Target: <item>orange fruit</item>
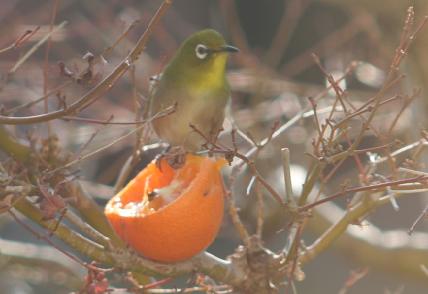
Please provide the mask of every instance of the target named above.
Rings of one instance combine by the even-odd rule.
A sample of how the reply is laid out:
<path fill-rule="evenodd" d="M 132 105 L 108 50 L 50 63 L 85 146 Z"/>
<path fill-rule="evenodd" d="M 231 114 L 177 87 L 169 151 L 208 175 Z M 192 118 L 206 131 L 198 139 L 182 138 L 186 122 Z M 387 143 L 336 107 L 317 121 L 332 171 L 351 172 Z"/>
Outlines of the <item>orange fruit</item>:
<path fill-rule="evenodd" d="M 163 262 L 175 262 L 185 260 L 195 255 L 208 247 L 215 238 L 222 221 L 224 205 L 224 188 L 220 170 L 225 163 L 224 159 L 217 160 L 201 156 L 187 155 L 184 166 L 176 170 L 170 167 L 164 158 L 160 160 L 160 167 L 153 161 L 144 169 L 122 190 L 109 201 L 105 209 L 105 214 L 119 236 L 138 252 L 150 259 Z"/>

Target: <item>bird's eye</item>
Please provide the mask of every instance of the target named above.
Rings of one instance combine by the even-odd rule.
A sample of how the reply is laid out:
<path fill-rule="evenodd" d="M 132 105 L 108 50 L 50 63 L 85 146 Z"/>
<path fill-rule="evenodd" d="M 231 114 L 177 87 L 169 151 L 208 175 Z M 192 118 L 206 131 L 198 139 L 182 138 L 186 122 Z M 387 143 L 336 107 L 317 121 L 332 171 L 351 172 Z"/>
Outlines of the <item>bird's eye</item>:
<path fill-rule="evenodd" d="M 200 59 L 205 59 L 208 55 L 209 51 L 207 47 L 206 46 L 202 44 L 198 44 L 195 48 L 195 52 L 197 57 Z"/>

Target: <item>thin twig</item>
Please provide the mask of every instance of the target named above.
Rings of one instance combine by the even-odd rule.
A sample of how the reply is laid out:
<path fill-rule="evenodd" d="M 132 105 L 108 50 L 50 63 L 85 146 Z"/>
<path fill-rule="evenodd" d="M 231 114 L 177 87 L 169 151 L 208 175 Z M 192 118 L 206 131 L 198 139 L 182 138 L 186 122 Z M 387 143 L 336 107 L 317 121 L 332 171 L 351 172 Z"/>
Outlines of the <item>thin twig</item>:
<path fill-rule="evenodd" d="M 52 44 L 51 34 L 50 33 L 49 35 L 45 50 L 44 62 L 43 71 L 43 93 L 45 97 L 44 102 L 44 113 L 48 113 L 49 109 L 48 108 L 48 97 L 46 96 L 48 92 L 49 86 L 49 55 Z M 54 3 L 53 6 L 51 14 L 51 18 L 49 28 L 49 33 L 53 32 L 56 17 L 60 0 L 53 0 Z M 51 126 L 49 122 L 50 121 L 47 122 L 48 136 L 51 137 Z"/>
<path fill-rule="evenodd" d="M 351 273 L 345 282 L 343 286 L 340 290 L 338 294 L 346 294 L 355 284 L 356 283 L 367 275 L 369 271 L 369 268 L 367 267 L 356 271 L 352 271 Z"/>
<path fill-rule="evenodd" d="M 35 29 L 26 31 L 17 39 L 10 45 L 4 48 L 0 49 L 0 54 L 4 53 L 10 50 L 12 50 L 18 48 L 25 42 L 29 40 L 40 28 L 38 25 Z"/>
<path fill-rule="evenodd" d="M 155 119 L 168 115 L 175 111 L 175 106 L 173 106 L 157 114 L 152 118 L 146 121 L 146 123 L 140 126 L 139 126 L 118 138 L 114 140 L 108 144 L 101 147 L 84 155 L 78 157 L 80 158 L 73 160 L 62 166 L 48 172 L 49 174 L 53 174 L 59 170 L 67 168 L 73 165 L 94 155 L 100 152 L 109 148 L 115 144 L 119 142 L 133 134 L 137 132 L 141 129 L 146 127 L 146 124 L 150 122 Z"/>
<path fill-rule="evenodd" d="M 99 133 L 105 126 L 104 124 L 103 126 L 95 130 L 90 136 L 88 140 L 86 140 L 76 153 L 74 155 L 75 158 L 80 158 L 80 157 L 83 152 L 95 138 Z M 109 119 L 109 120 L 113 119 L 113 117 L 112 115 Z"/>
<path fill-rule="evenodd" d="M 30 50 L 25 53 L 9 71 L 8 73 L 9 75 L 14 74 L 17 70 L 40 46 L 50 38 L 50 36 L 56 32 L 64 27 L 67 23 L 67 21 L 64 21 L 61 23 L 53 29 L 37 42 Z"/>
<path fill-rule="evenodd" d="M 112 125 L 136 125 L 145 124 L 149 122 L 150 120 L 127 121 L 112 121 L 110 120 L 114 117 L 110 116 L 107 120 L 97 119 L 88 118 L 72 116 L 65 116 L 61 118 L 61 119 L 65 121 L 77 121 L 86 123 L 91 124 Z"/>
<path fill-rule="evenodd" d="M 256 235 L 259 236 L 260 240 L 262 240 L 263 227 L 264 221 L 264 200 L 259 181 L 255 185 L 255 189 L 257 200 L 257 218 Z"/>
<path fill-rule="evenodd" d="M 416 226 L 424 217 L 428 216 L 428 206 L 425 207 L 425 208 L 417 218 L 408 231 L 408 233 L 410 236 L 413 232 Z"/>
<path fill-rule="evenodd" d="M 284 205 L 284 202 L 280 194 L 263 178 L 257 169 L 254 162 L 241 153 L 237 152 L 237 150 L 231 150 L 220 145 L 215 142 L 211 142 L 208 137 L 193 125 L 190 125 L 190 127 L 210 144 L 214 147 L 208 151 L 215 153 L 222 154 L 228 156 L 232 155 L 240 159 L 247 164 L 251 171 L 255 177 L 273 197 L 276 201 L 282 205 Z M 273 133 L 267 138 L 269 142 L 272 137 Z M 264 144 L 263 146 L 256 148 L 264 148 Z"/>
<path fill-rule="evenodd" d="M 7 115 L 14 113 L 25 108 L 31 107 L 32 106 L 42 101 L 43 101 L 54 94 L 55 94 L 69 85 L 73 83 L 72 82 L 71 80 L 68 81 L 51 90 L 46 94 L 36 99 L 22 104 L 4 111 L 4 114 Z"/>
<path fill-rule="evenodd" d="M 226 203 L 228 204 L 228 211 L 235 228 L 238 233 L 240 238 L 245 245 L 248 246 L 249 242 L 249 236 L 250 236 L 247 231 L 239 216 L 238 211 L 230 194 L 226 199 Z"/>
<path fill-rule="evenodd" d="M 128 157 L 128 158 L 123 165 L 123 167 L 121 168 L 115 184 L 114 187 L 114 193 L 118 193 L 124 186 L 127 180 L 129 175 L 131 172 L 134 165 L 133 163 L 135 158 L 133 153 L 132 155 Z"/>
<path fill-rule="evenodd" d="M 101 55 L 103 58 L 107 55 L 110 54 L 113 49 L 126 37 L 129 33 L 140 21 L 141 20 L 134 20 L 123 33 L 117 38 L 113 44 L 105 49 Z"/>
<path fill-rule="evenodd" d="M 239 235 L 243 243 L 247 246 L 250 244 L 250 235 L 241 220 L 240 216 L 239 216 L 237 207 L 236 207 L 232 192 L 229 190 L 227 193 L 226 202 L 228 206 L 228 211 L 235 228 Z M 236 179 L 237 174 L 239 170 L 239 167 L 235 167 L 230 174 L 229 179 L 229 186 L 232 187 Z"/>
<path fill-rule="evenodd" d="M 22 226 L 31 233 L 37 238 L 43 240 L 56 249 L 74 261 L 85 267 L 89 266 L 75 256 L 62 249 L 53 242 L 49 237 L 49 236 L 42 235 L 33 230 L 33 229 L 24 222 L 19 219 L 14 212 L 10 209 L 8 211 L 10 216 L 19 224 Z"/>
<path fill-rule="evenodd" d="M 381 183 L 363 186 L 349 188 L 326 197 L 322 199 L 298 208 L 299 212 L 306 211 L 315 207 L 323 203 L 327 202 L 345 195 L 349 193 L 352 193 L 364 191 L 371 191 L 389 187 L 392 187 L 407 183 L 415 183 L 424 181 L 428 180 L 428 176 L 419 176 L 411 178 L 403 179 Z"/>
<path fill-rule="evenodd" d="M 292 185 L 290 169 L 290 153 L 288 148 L 282 148 L 281 150 L 283 171 L 284 181 L 286 196 L 286 203 L 290 205 L 294 206 L 295 204 Z"/>
<path fill-rule="evenodd" d="M 143 34 L 133 49 L 125 59 L 114 69 L 112 73 L 108 76 L 96 86 L 69 106 L 62 109 L 44 114 L 24 117 L 14 117 L 0 116 L 0 124 L 10 124 L 14 125 L 19 124 L 30 124 L 39 123 L 63 117 L 63 116 L 76 113 L 83 109 L 89 104 L 93 103 L 97 99 L 104 93 L 112 88 L 116 82 L 129 68 L 139 57 L 142 52 L 145 48 L 148 41 L 152 34 L 155 27 L 171 5 L 173 1 L 171 0 L 165 0 L 161 5 L 151 20 Z"/>
<path fill-rule="evenodd" d="M 273 133 L 271 137 L 271 142 L 277 138 L 287 130 L 291 127 L 295 125 L 301 118 L 306 117 L 307 113 L 311 108 L 311 106 L 307 106 L 299 112 L 293 117 L 280 127 Z M 354 70 L 357 65 L 356 63 L 351 63 L 345 71 L 345 72 L 341 78 L 336 81 L 339 82 L 346 78 L 350 73 L 354 71 Z M 331 84 L 312 99 L 316 102 L 323 97 L 333 88 Z M 257 147 L 253 147 L 245 153 L 245 157 L 249 158 L 253 157 L 257 150 Z M 259 146 L 264 146 L 270 142 L 267 137 L 260 141 Z M 233 164 L 236 165 L 241 163 L 239 162 Z"/>

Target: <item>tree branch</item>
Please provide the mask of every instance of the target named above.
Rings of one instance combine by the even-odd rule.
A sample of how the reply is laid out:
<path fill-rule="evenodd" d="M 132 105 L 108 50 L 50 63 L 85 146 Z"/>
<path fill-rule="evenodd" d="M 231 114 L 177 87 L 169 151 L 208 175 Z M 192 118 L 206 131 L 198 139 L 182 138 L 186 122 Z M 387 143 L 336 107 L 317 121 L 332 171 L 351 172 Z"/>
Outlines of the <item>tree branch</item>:
<path fill-rule="evenodd" d="M 140 38 L 135 46 L 126 58 L 102 81 L 96 86 L 69 106 L 62 109 L 44 114 L 24 117 L 9 117 L 0 115 L 0 124 L 18 125 L 19 124 L 31 124 L 44 122 L 60 118 L 67 115 L 72 115 L 77 113 L 92 103 L 107 91 L 111 89 L 116 82 L 129 68 L 139 57 L 142 52 L 145 48 L 147 42 L 152 34 L 153 30 L 172 3 L 172 0 L 165 0 L 161 5 L 151 20 L 142 36 Z"/>
<path fill-rule="evenodd" d="M 428 259 L 428 252 L 425 245 L 428 241 L 428 234 L 416 232 L 411 237 L 405 231 L 382 231 L 372 224 L 364 220 L 364 228 L 355 227 L 363 217 L 380 206 L 390 203 L 389 196 L 385 196 L 377 200 L 369 199 L 371 195 L 367 195 L 367 199 L 349 209 L 345 212 L 334 204 L 330 202 L 316 208 L 313 212 L 313 218 L 310 223 L 310 227 L 316 231 L 325 231 L 299 258 L 300 263 L 306 264 L 311 261 L 327 249 L 334 245 L 340 248 L 361 263 L 373 265 L 387 271 L 393 272 L 411 277 L 417 277 L 423 281 L 427 281 L 425 275 L 419 266 Z M 409 194 L 395 195 L 402 196 Z"/>

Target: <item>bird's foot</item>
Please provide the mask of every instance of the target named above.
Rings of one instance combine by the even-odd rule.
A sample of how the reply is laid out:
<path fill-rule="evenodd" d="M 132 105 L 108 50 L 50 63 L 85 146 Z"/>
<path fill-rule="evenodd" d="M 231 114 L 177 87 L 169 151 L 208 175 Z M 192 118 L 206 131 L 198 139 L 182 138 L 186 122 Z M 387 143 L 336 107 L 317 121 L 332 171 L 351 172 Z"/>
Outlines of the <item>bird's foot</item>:
<path fill-rule="evenodd" d="M 157 168 L 158 167 L 161 171 L 161 162 L 162 160 L 166 160 L 169 165 L 174 169 L 178 169 L 184 166 L 187 152 L 185 150 L 182 146 L 174 146 L 167 148 L 164 152 L 158 155 L 155 160 Z"/>
<path fill-rule="evenodd" d="M 174 146 L 173 148 L 172 146 L 168 152 L 166 159 L 168 163 L 172 168 L 177 169 L 181 168 L 185 163 L 187 151 L 182 147 L 180 146 Z"/>

